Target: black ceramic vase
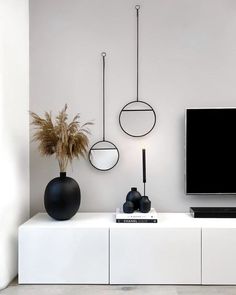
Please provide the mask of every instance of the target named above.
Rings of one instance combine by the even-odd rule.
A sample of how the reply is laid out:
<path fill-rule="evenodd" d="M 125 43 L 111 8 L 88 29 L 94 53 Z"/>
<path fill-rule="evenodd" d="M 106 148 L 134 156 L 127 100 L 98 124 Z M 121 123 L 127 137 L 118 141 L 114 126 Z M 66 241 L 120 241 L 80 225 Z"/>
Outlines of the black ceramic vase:
<path fill-rule="evenodd" d="M 130 192 L 128 193 L 126 197 L 126 201 L 130 201 L 133 202 L 134 206 L 134 210 L 138 210 L 139 208 L 139 203 L 141 199 L 141 194 L 138 192 L 136 187 L 132 187 Z"/>
<path fill-rule="evenodd" d="M 139 210 L 143 213 L 148 213 L 150 211 L 151 207 L 151 202 L 147 196 L 142 196 L 139 204 Z"/>
<path fill-rule="evenodd" d="M 81 198 L 79 185 L 75 180 L 71 178 L 66 176 L 66 172 L 61 172 L 59 177 L 52 179 L 48 184 L 45 190 L 44 199 L 44 205 L 47 213 L 53 218 L 57 220 L 67 220 L 71 218 L 75 215 L 78 210 L 80 206 L 80 202 Z"/>
<path fill-rule="evenodd" d="M 133 213 L 134 211 L 134 203 L 130 201 L 126 201 L 123 205 L 123 212 L 126 213 Z"/>

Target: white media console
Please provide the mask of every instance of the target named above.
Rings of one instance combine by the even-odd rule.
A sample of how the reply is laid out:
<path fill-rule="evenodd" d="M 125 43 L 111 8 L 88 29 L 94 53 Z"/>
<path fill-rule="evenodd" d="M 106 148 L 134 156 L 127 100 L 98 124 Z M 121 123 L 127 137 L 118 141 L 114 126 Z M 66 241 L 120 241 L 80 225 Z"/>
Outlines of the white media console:
<path fill-rule="evenodd" d="M 45 213 L 39 213 L 19 227 L 19 284 L 26 284 L 218 284 L 236 284 L 236 219 L 193 219 L 190 214 L 180 213 L 158 213 L 158 224 L 127 224 L 115 223 L 115 213 L 78 213 L 69 221 L 56 221 L 52 219 Z"/>

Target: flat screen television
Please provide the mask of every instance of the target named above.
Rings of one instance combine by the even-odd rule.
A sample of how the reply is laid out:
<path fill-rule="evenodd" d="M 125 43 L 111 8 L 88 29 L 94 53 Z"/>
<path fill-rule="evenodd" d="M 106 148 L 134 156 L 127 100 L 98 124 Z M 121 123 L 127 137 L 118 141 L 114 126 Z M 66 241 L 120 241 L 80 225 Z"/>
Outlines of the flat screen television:
<path fill-rule="evenodd" d="M 186 194 L 236 194 L 236 108 L 208 108 L 206 109 L 187 109 L 186 112 L 186 183 Z"/>

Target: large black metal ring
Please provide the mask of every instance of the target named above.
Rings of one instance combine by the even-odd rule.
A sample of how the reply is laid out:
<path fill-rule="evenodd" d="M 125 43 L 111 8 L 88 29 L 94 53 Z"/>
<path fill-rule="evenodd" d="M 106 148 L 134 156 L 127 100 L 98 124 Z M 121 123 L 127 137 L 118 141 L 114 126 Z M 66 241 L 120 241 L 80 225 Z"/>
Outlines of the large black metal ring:
<path fill-rule="evenodd" d="M 133 137 L 141 137 L 145 136 L 151 132 L 155 126 L 156 124 L 156 114 L 154 110 L 151 106 L 151 105 L 146 102 L 139 100 L 136 100 L 132 101 L 128 103 L 124 106 L 120 112 L 119 117 L 119 124 L 124 133 L 125 133 L 130 136 Z M 121 117 L 122 113 L 127 106 L 133 103 L 136 103 L 139 102 L 147 105 L 150 109 L 150 111 L 152 111 L 154 115 L 154 123 L 151 129 L 147 132 L 141 135 L 133 135 L 127 132 L 122 126 L 121 121 Z M 134 109 L 133 111 L 135 111 Z"/>

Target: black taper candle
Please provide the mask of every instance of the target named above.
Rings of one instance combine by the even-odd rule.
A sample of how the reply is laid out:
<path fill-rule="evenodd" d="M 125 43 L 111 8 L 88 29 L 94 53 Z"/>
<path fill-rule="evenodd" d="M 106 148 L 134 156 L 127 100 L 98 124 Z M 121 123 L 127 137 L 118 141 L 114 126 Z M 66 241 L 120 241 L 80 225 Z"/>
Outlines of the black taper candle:
<path fill-rule="evenodd" d="M 142 157 L 143 171 L 143 183 L 146 183 L 146 153 L 145 149 L 142 149 Z"/>

